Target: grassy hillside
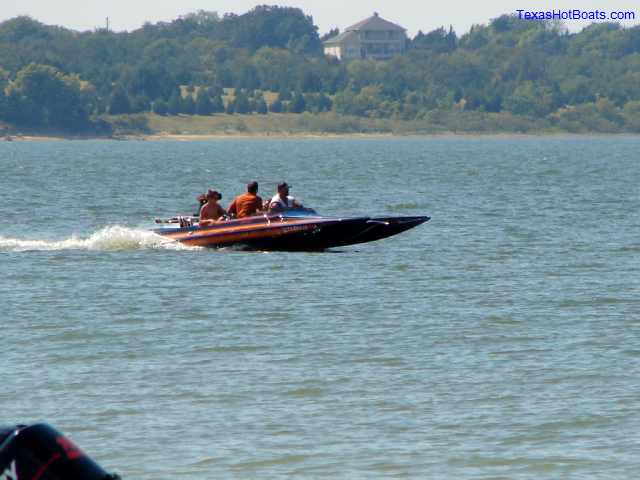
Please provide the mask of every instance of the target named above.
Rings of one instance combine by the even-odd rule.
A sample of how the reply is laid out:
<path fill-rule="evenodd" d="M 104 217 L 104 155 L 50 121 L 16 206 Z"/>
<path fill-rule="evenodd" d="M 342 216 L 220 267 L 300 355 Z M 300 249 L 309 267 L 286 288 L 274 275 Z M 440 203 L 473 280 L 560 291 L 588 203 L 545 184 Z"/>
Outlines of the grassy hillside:
<path fill-rule="evenodd" d="M 572 131 L 576 133 L 587 132 L 588 128 L 563 129 L 545 120 L 515 116 L 507 113 L 460 112 L 456 113 L 444 112 L 425 120 L 375 119 L 341 115 L 330 112 L 311 114 L 307 112 L 300 114 L 281 113 L 236 115 L 218 114 L 210 116 L 161 116 L 153 114 L 145 114 L 128 116 L 104 117 L 113 124 L 116 136 L 139 135 L 181 136 L 234 135 L 330 135 L 373 134 L 412 135 L 462 133 L 525 133 L 536 134 Z"/>

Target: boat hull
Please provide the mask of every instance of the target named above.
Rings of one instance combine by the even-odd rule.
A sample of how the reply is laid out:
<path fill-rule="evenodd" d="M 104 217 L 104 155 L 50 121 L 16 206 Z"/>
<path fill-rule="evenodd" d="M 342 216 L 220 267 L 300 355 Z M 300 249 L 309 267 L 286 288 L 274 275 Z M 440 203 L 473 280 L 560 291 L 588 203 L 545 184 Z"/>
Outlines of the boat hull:
<path fill-rule="evenodd" d="M 395 235 L 428 221 L 429 217 L 422 216 L 414 217 L 377 217 L 333 218 L 321 217 L 273 215 L 269 216 L 259 216 L 221 222 L 206 227 L 192 226 L 177 228 L 162 228 L 154 230 L 158 234 L 187 245 L 212 248 L 233 247 L 252 250 L 283 250 L 287 251 L 306 250 L 320 250 L 374 241 Z"/>

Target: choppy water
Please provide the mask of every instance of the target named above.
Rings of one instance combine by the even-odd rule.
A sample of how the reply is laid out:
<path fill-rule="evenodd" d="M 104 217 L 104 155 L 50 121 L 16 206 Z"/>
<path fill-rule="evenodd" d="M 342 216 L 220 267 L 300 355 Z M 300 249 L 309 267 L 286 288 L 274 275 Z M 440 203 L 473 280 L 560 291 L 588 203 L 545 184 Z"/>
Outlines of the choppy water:
<path fill-rule="evenodd" d="M 640 137 L 578 138 L 459 138 L 331 140 L 229 140 L 198 142 L 0 142 L 0 297 L 2 308 L 0 344 L 0 423 L 47 421 L 66 433 L 101 464 L 128 479 L 279 478 L 635 478 L 640 466 Z M 145 231 L 154 217 L 193 212 L 196 195 L 211 186 L 222 190 L 225 203 L 255 177 L 266 195 L 281 178 L 294 185 L 292 193 L 325 214 L 430 214 L 432 221 L 400 236 L 329 253 L 255 253 L 179 248 Z"/>

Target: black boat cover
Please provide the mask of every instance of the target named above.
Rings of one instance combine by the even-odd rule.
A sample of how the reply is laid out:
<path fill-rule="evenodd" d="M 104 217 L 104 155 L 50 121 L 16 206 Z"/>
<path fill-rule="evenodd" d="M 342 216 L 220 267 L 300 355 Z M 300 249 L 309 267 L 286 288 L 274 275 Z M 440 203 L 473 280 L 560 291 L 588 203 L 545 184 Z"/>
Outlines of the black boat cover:
<path fill-rule="evenodd" d="M 44 424 L 36 424 L 29 426 L 22 425 L 10 426 L 0 426 L 0 480 L 118 480 L 118 476 L 109 474 L 85 454 L 74 444 L 70 440 L 48 425 Z"/>

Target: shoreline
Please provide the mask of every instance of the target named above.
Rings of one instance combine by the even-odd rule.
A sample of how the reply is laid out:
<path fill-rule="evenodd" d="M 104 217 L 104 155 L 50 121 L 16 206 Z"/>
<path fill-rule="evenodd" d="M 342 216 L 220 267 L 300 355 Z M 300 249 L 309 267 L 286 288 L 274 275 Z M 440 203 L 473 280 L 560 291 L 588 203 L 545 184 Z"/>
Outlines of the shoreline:
<path fill-rule="evenodd" d="M 288 133 L 257 132 L 253 133 L 243 132 L 241 133 L 183 134 L 160 133 L 142 134 L 131 134 L 112 136 L 85 135 L 81 136 L 71 135 L 33 134 L 23 135 L 19 134 L 0 137 L 0 142 L 82 141 L 99 140 L 124 141 L 184 141 L 230 140 L 271 139 L 275 140 L 296 139 L 389 139 L 412 138 L 465 138 L 474 137 L 497 138 L 526 138 L 579 137 L 636 137 L 640 135 L 636 133 L 570 132 L 515 133 L 511 132 L 465 132 L 461 133 L 453 132 L 396 134 L 387 132 L 349 133 L 292 132 Z"/>
<path fill-rule="evenodd" d="M 54 129 L 21 128 L 0 123 L 0 140 L 33 141 L 84 140 L 195 141 L 237 139 L 312 139 L 427 138 L 442 138 L 497 137 L 521 138 L 604 136 L 634 136 L 640 134 L 640 126 L 637 131 L 623 128 L 600 129 L 577 122 L 558 125 L 548 119 L 536 119 L 511 115 L 472 112 L 464 113 L 451 113 L 435 122 L 423 120 L 384 119 L 344 116 L 326 112 L 315 114 L 270 113 L 265 115 L 250 114 L 244 115 L 217 114 L 209 116 L 161 116 L 151 113 L 113 116 L 107 115 L 98 118 L 105 128 L 93 131 L 87 130 L 77 133 Z"/>

